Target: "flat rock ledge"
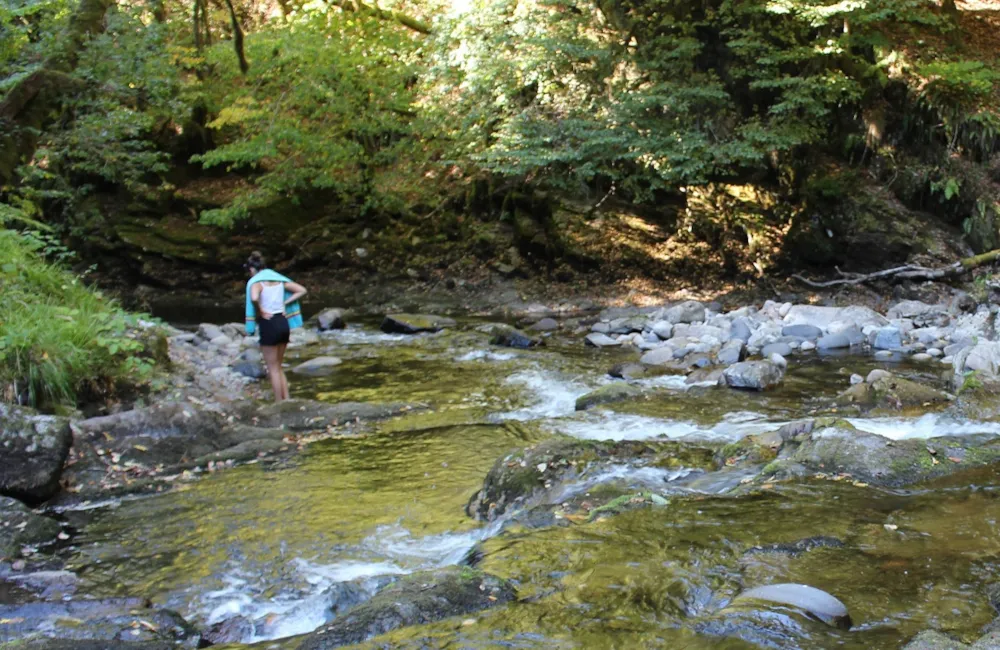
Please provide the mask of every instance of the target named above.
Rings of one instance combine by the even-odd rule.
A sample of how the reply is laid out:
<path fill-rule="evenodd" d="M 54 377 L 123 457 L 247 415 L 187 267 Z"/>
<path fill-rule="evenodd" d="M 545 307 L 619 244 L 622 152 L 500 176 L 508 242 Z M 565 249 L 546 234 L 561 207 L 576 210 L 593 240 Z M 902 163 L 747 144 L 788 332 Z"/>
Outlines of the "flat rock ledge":
<path fill-rule="evenodd" d="M 375 404 L 348 402 L 335 404 L 306 400 L 289 400 L 277 403 L 238 402 L 225 412 L 210 410 L 188 403 L 166 403 L 72 423 L 75 438 L 65 478 L 70 490 L 82 497 L 89 497 L 111 491 L 142 491 L 157 486 L 156 477 L 219 463 L 230 464 L 297 448 L 298 436 L 346 425 L 392 417 L 422 407 L 405 404 Z"/>

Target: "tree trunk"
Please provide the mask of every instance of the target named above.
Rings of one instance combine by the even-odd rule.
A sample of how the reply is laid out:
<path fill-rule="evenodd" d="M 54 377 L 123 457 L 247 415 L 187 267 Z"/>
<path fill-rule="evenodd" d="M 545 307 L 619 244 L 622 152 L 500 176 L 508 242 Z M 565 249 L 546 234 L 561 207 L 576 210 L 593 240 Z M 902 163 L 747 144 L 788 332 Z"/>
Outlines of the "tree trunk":
<path fill-rule="evenodd" d="M 0 187 L 9 184 L 17 167 L 33 155 L 37 144 L 37 134 L 60 107 L 65 96 L 82 88 L 82 82 L 70 76 L 76 67 L 87 40 L 104 30 L 104 18 L 115 0 L 81 0 L 71 17 L 58 47 L 43 64 L 41 68 L 24 78 L 10 90 L 0 103 Z"/>
<path fill-rule="evenodd" d="M 241 72 L 245 75 L 249 69 L 249 65 L 245 56 L 244 47 L 244 34 L 239 22 L 233 5 L 231 0 L 225 0 L 229 11 L 232 25 L 234 46 L 239 62 Z"/>

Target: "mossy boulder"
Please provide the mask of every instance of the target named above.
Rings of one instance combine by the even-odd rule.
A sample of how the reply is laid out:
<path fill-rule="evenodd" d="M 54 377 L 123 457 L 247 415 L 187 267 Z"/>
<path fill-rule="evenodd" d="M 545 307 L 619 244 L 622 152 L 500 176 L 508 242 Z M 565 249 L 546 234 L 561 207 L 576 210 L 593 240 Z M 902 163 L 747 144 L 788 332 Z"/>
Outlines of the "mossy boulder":
<path fill-rule="evenodd" d="M 945 392 L 887 373 L 879 373 L 875 376 L 869 375 L 871 381 L 865 381 L 852 386 L 837 397 L 835 402 L 839 406 L 855 406 L 863 410 L 876 409 L 893 410 L 945 408 L 954 398 Z"/>
<path fill-rule="evenodd" d="M 32 410 L 0 403 L 0 495 L 10 496 L 31 504 L 37 504 L 50 498 L 59 491 L 59 481 L 73 440 L 68 418 L 40 415 Z"/>
<path fill-rule="evenodd" d="M 330 623 L 303 637 L 297 650 L 324 650 L 363 642 L 374 637 L 406 626 L 424 624 L 450 617 L 464 615 L 502 605 L 516 598 L 516 591 L 509 582 L 469 567 L 451 567 L 439 570 L 418 573 L 407 576 L 383 590 L 366 602 L 337 617 Z"/>
<path fill-rule="evenodd" d="M 596 467 L 614 463 L 640 462 L 652 467 L 714 469 L 715 446 L 667 440 L 625 441 L 595 441 L 558 437 L 528 448 L 516 451 L 498 459 L 484 480 L 483 486 L 470 500 L 465 509 L 468 515 L 480 520 L 492 521 L 504 513 L 541 501 L 548 490 Z"/>
<path fill-rule="evenodd" d="M 0 497 L 0 559 L 19 557 L 22 545 L 36 545 L 53 541 L 60 531 L 60 526 L 55 520 L 36 514 L 19 501 L 9 497 Z"/>
<path fill-rule="evenodd" d="M 802 442 L 791 442 L 781 451 L 779 461 L 766 466 L 765 472 L 780 474 L 787 469 L 788 464 L 801 467 L 812 473 L 835 474 L 846 474 L 860 481 L 876 485 L 893 487 L 909 485 L 978 465 L 1000 461 L 1000 438 L 987 435 L 949 436 L 926 439 L 891 440 L 882 436 L 858 430 L 846 421 L 839 420 L 828 423 L 820 423 Z"/>
<path fill-rule="evenodd" d="M 908 644 L 903 647 L 903 650 L 970 650 L 970 646 L 938 631 L 929 630 L 922 632 L 912 639 Z"/>
<path fill-rule="evenodd" d="M 505 347 L 525 349 L 545 344 L 542 340 L 538 338 L 532 337 L 517 329 L 508 325 L 499 325 L 494 325 L 489 328 L 489 344 Z"/>
<path fill-rule="evenodd" d="M 447 328 L 456 327 L 456 321 L 450 318 L 440 316 L 424 314 L 408 314 L 400 313 L 386 315 L 383 320 L 380 329 L 386 333 L 415 334 L 425 332 L 437 332 Z"/>
<path fill-rule="evenodd" d="M 602 386 L 578 398 L 575 404 L 575 410 L 580 411 L 589 409 L 595 406 L 628 400 L 640 397 L 643 393 L 642 389 L 633 385 L 623 381 L 619 381 Z"/>

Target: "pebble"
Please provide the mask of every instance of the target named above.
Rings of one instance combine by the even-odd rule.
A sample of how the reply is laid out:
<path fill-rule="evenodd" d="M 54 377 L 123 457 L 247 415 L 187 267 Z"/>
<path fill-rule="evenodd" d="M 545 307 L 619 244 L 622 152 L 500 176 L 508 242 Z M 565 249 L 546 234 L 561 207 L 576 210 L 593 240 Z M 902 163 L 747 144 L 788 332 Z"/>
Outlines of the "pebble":
<path fill-rule="evenodd" d="M 800 344 L 800 351 L 812 351 L 816 349 L 816 344 L 811 341 L 806 341 Z"/>
<path fill-rule="evenodd" d="M 942 357 L 944 353 L 941 349 L 937 348 L 930 348 L 925 352 L 932 357 Z"/>
<path fill-rule="evenodd" d="M 880 361 L 885 361 L 893 359 L 894 355 L 893 351 L 884 350 L 880 350 L 875 353 L 874 358 Z"/>
<path fill-rule="evenodd" d="M 912 360 L 918 362 L 924 362 L 932 360 L 933 358 L 932 356 L 926 353 L 918 353 L 911 357 Z"/>
<path fill-rule="evenodd" d="M 850 384 L 853 385 L 859 384 L 865 381 L 865 380 L 861 375 L 857 374 L 852 374 L 850 378 Z"/>
<path fill-rule="evenodd" d="M 777 353 L 773 353 L 769 355 L 769 360 L 775 365 L 781 368 L 787 368 L 787 361 L 783 355 Z"/>

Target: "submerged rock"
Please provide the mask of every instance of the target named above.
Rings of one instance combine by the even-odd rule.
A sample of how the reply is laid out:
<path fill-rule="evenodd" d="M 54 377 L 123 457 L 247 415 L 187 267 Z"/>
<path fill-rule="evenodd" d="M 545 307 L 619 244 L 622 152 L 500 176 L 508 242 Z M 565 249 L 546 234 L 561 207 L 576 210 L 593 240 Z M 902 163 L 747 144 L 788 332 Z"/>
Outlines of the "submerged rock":
<path fill-rule="evenodd" d="M 414 334 L 424 332 L 437 332 L 443 329 L 455 327 L 457 322 L 450 318 L 425 314 L 390 314 L 385 316 L 380 328 L 383 332 L 391 333 Z"/>
<path fill-rule="evenodd" d="M 166 642 L 173 648 L 201 648 L 201 634 L 174 611 L 152 608 L 149 602 L 139 598 L 112 598 L 100 600 L 83 600 L 60 602 L 35 602 L 16 605 L 0 605 L 0 642 L 33 637 L 47 637 L 56 641 L 27 646 L 34 648 L 64 647 L 69 648 L 98 647 L 109 650 L 120 647 L 127 649 L 130 645 L 119 645 L 120 641 L 139 642 Z M 86 646 L 87 641 L 104 644 L 99 646 Z"/>
<path fill-rule="evenodd" d="M 781 367 L 770 361 L 748 361 L 735 364 L 726 369 L 723 374 L 727 385 L 733 388 L 756 390 L 765 390 L 780 384 L 784 376 L 784 372 Z"/>
<path fill-rule="evenodd" d="M 40 415 L 30 409 L 0 403 L 0 495 L 10 496 L 32 504 L 37 504 L 50 498 L 59 491 L 59 481 L 72 441 L 72 436 L 68 418 Z"/>
<path fill-rule="evenodd" d="M 404 577 L 366 602 L 350 610 L 312 633 L 303 636 L 297 650 L 323 650 L 361 642 L 405 626 L 429 623 L 438 620 L 500 606 L 515 599 L 517 593 L 511 584 L 499 578 L 468 567 L 452 567 L 433 571 L 417 573 Z"/>
<path fill-rule="evenodd" d="M 919 634 L 906 645 L 901 650 L 970 650 L 970 646 L 954 639 L 938 631 L 924 631 Z"/>
<path fill-rule="evenodd" d="M 242 642 L 251 638 L 255 631 L 254 623 L 245 616 L 234 616 L 222 620 L 208 627 L 203 633 L 204 639 L 213 645 Z"/>
<path fill-rule="evenodd" d="M 579 411 L 586 410 L 598 405 L 611 403 L 631 399 L 642 395 L 643 391 L 639 388 L 623 381 L 608 384 L 577 398 L 575 405 L 575 410 Z"/>
<path fill-rule="evenodd" d="M 751 589 L 738 595 L 731 604 L 744 604 L 751 601 L 761 601 L 793 606 L 806 612 L 831 626 L 843 629 L 850 629 L 852 622 L 846 606 L 838 599 L 824 591 L 807 585 L 787 583 L 762 586 Z"/>
<path fill-rule="evenodd" d="M 321 376 L 330 374 L 334 371 L 336 367 L 342 364 L 342 359 L 330 356 L 319 356 L 304 362 L 292 368 L 292 372 L 308 376 Z"/>
<path fill-rule="evenodd" d="M 600 464 L 634 462 L 638 460 L 651 466 L 676 468 L 707 469 L 715 467 L 713 447 L 670 440 L 624 441 L 592 441 L 559 437 L 512 453 L 498 459 L 485 478 L 482 487 L 470 500 L 466 507 L 467 515 L 480 520 L 492 521 L 504 514 L 543 497 L 547 490 L 567 481 Z"/>
<path fill-rule="evenodd" d="M 853 405 L 866 409 L 892 409 L 897 410 L 914 407 L 945 406 L 953 397 L 943 392 L 891 374 L 885 371 L 873 370 L 865 381 L 857 383 L 836 397 L 836 403 L 842 406 Z"/>
<path fill-rule="evenodd" d="M 302 431 L 320 430 L 329 426 L 357 420 L 375 420 L 388 418 L 418 408 L 412 405 L 399 403 L 376 404 L 360 402 L 350 402 L 332 403 L 309 400 L 292 399 L 279 402 L 264 403 L 246 402 L 234 406 L 233 411 L 240 419 L 257 427 Z"/>
<path fill-rule="evenodd" d="M 55 540 L 60 530 L 60 525 L 55 520 L 36 514 L 19 501 L 9 497 L 0 497 L 0 559 L 20 557 L 22 545 L 37 545 Z"/>

